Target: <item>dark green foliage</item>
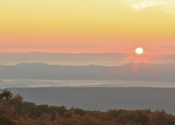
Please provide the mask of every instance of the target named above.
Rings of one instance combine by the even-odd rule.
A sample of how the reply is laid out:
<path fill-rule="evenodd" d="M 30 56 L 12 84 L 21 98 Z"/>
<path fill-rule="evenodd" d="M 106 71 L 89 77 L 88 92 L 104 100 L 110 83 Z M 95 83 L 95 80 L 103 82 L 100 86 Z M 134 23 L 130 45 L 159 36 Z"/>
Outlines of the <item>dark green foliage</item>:
<path fill-rule="evenodd" d="M 9 100 L 10 97 L 12 97 L 12 94 L 9 90 L 5 89 L 4 90 L 0 90 L 1 94 L 0 92 L 0 99 L 6 98 L 4 99 Z"/>
<path fill-rule="evenodd" d="M 74 111 L 72 112 L 80 116 L 84 116 L 85 115 L 85 111 L 81 109 L 75 108 L 76 109 L 73 108 L 70 110 Z"/>
<path fill-rule="evenodd" d="M 0 115 L 0 125 L 17 125 L 15 122 L 4 116 Z"/>
<path fill-rule="evenodd" d="M 56 110 L 59 115 L 59 116 L 63 117 L 65 112 L 66 112 L 66 107 L 62 106 L 61 107 L 57 107 Z"/>

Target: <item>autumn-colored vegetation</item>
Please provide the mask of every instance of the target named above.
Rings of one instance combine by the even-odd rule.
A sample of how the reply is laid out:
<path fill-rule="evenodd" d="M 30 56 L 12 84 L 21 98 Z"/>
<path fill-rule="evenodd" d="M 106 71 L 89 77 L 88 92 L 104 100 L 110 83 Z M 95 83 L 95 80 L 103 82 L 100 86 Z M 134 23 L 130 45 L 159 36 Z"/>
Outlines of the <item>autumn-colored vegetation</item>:
<path fill-rule="evenodd" d="M 18 95 L 13 96 L 11 92 L 7 90 L 1 90 L 0 95 L 0 125 L 175 125 L 175 118 L 172 114 L 167 114 L 164 110 L 160 111 L 142 110 L 124 110 L 118 109 L 110 110 L 106 112 L 96 111 L 88 111 L 76 108 L 66 109 L 66 107 L 62 106 L 37 105 L 36 104 L 31 102 L 27 102 L 23 100 L 22 96 Z"/>

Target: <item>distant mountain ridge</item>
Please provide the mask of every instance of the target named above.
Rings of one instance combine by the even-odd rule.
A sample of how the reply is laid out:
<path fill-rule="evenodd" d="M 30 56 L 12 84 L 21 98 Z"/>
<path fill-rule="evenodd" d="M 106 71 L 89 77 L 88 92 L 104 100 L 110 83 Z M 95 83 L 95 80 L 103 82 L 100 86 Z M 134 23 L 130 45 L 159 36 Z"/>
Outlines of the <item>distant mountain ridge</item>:
<path fill-rule="evenodd" d="M 149 81 L 162 81 L 175 82 L 175 64 L 171 63 L 167 64 L 163 64 L 141 63 L 137 63 L 139 64 L 131 63 L 119 66 L 101 66 L 97 65 L 77 66 L 72 66 L 54 65 L 50 65 L 43 63 L 19 63 L 21 64 L 13 65 L 0 65 L 0 73 L 3 77 L 5 79 L 40 79 L 45 80 L 43 79 L 51 80 L 49 79 L 58 80 L 128 80 Z"/>
<path fill-rule="evenodd" d="M 0 52 L 0 64 L 10 64 L 10 65 L 22 63 L 24 62 L 29 63 L 41 62 L 42 63 L 52 64 L 69 65 L 87 65 L 91 64 L 104 65 L 119 65 L 124 63 L 122 62 L 126 62 L 125 57 L 126 59 L 126 54 L 118 53 L 57 53 L 41 52 L 37 52 L 19 53 L 12 53 L 3 52 L 5 53 Z"/>
<path fill-rule="evenodd" d="M 33 63 L 37 62 L 49 64 L 69 65 L 77 65 L 75 66 L 84 65 L 84 66 L 87 65 L 93 64 L 97 65 L 114 66 L 118 65 L 116 66 L 122 65 L 128 63 L 132 63 L 136 61 L 140 60 L 140 62 L 146 62 L 149 60 L 149 63 L 175 63 L 175 53 L 171 53 L 157 54 L 159 53 L 151 54 L 146 54 L 146 53 L 141 56 L 136 55 L 134 52 L 128 53 L 120 53 L 122 52 L 116 53 L 109 52 L 99 53 L 59 53 L 39 52 L 28 52 L 24 53 L 10 52 L 0 52 L 0 64 L 8 65 L 12 65 L 21 63 L 25 62 L 26 63 Z"/>

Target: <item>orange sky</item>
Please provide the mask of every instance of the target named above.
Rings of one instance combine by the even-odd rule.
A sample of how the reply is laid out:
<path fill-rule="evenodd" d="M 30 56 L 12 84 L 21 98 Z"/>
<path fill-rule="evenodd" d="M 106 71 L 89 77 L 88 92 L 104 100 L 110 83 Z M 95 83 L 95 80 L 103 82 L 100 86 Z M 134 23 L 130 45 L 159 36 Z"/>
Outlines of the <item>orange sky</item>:
<path fill-rule="evenodd" d="M 165 0 L 137 0 L 133 1 L 125 0 L 73 0 L 30 0 L 4 0 L 0 2 L 0 52 L 29 52 L 34 51 L 72 53 L 86 53 L 117 52 L 132 53 L 137 46 L 145 48 L 145 53 L 171 53 L 175 52 L 175 10 L 173 10 L 175 3 L 171 0 L 163 1 Z"/>

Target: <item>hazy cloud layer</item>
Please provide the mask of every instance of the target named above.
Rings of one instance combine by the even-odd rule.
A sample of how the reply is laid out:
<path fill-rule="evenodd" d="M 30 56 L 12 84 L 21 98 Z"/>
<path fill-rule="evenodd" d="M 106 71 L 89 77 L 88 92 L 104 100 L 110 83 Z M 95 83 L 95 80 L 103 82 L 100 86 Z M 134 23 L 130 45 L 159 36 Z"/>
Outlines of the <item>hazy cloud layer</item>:
<path fill-rule="evenodd" d="M 38 53 L 32 52 L 34 53 L 0 53 L 0 64 L 11 65 L 22 63 L 34 63 L 36 62 L 49 64 L 68 65 L 92 65 L 90 64 L 109 66 L 115 66 L 124 64 L 137 61 L 143 62 L 160 63 L 175 63 L 175 54 L 157 54 L 152 57 L 149 58 L 149 55 L 145 55 L 139 56 L 138 57 L 134 54 L 133 53 L 129 54 L 115 53 L 104 53 L 80 54 L 74 54 L 54 53 Z M 132 58 L 133 54 L 135 56 Z M 140 59 L 141 57 L 141 61 Z"/>

